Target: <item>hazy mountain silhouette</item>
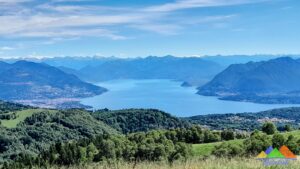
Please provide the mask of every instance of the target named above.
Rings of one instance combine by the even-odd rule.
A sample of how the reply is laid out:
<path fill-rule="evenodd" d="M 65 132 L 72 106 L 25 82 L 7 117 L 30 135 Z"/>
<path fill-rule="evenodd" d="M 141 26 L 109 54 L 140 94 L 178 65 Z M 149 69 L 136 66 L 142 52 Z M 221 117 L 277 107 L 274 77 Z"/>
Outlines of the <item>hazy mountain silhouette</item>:
<path fill-rule="evenodd" d="M 277 103 L 296 103 L 300 102 L 300 64 L 299 60 L 293 59 L 289 57 L 280 57 L 282 58 L 273 59 L 268 61 L 256 62 L 251 62 L 244 64 L 234 64 L 230 66 L 222 72 L 215 76 L 215 78 L 205 85 L 199 88 L 199 94 L 206 95 L 212 95 L 219 96 L 223 99 L 236 100 L 241 100 L 258 102 Z"/>

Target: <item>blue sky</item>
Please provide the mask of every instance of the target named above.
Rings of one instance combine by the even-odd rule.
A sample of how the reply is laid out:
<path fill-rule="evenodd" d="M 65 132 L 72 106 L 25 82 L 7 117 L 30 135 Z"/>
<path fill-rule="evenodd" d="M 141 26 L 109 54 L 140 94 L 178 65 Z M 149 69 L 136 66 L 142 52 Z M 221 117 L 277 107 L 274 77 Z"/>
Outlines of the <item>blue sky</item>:
<path fill-rule="evenodd" d="M 91 56 L 95 55 L 102 56 L 132 57 L 154 55 L 161 56 L 169 54 L 179 56 L 189 56 L 247 54 L 300 54 L 300 0 L 295 0 L 0 0 L 0 57 L 42 57 L 65 56 Z"/>

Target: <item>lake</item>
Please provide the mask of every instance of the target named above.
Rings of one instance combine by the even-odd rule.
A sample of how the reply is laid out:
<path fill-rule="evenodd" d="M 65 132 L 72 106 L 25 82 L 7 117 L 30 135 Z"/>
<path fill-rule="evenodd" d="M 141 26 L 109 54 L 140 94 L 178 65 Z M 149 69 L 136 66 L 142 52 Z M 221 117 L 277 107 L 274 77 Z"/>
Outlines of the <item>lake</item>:
<path fill-rule="evenodd" d="M 82 99 L 80 103 L 91 106 L 95 109 L 100 109 L 107 108 L 113 110 L 131 108 L 152 108 L 159 109 L 179 117 L 184 117 L 197 115 L 212 114 L 237 113 L 248 112 L 256 112 L 276 108 L 300 106 L 299 104 L 259 104 L 246 102 L 230 101 L 219 100 L 217 97 L 203 96 L 195 94 L 197 91 L 195 87 L 181 87 L 182 82 L 170 80 L 118 80 L 108 81 L 96 84 L 97 85 L 107 88 L 109 91 L 101 95 L 89 98 Z"/>

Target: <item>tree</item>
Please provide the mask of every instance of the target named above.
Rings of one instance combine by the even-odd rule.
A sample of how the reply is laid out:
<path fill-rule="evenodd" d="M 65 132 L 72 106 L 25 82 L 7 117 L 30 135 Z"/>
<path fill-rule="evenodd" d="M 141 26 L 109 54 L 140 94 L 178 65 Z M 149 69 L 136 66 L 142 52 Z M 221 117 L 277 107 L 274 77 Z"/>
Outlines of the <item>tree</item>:
<path fill-rule="evenodd" d="M 95 155 L 98 154 L 99 151 L 97 150 L 96 146 L 92 143 L 90 143 L 87 148 L 86 151 L 87 156 L 86 157 L 88 162 L 92 162 L 94 158 Z"/>
<path fill-rule="evenodd" d="M 218 157 L 232 157 L 236 156 L 243 155 L 244 151 L 244 149 L 242 145 L 238 144 L 224 142 L 218 146 L 216 146 L 212 153 L 214 155 Z"/>
<path fill-rule="evenodd" d="M 188 157 L 191 156 L 192 152 L 191 150 L 191 146 L 183 143 L 180 143 L 180 142 L 175 145 L 175 149 L 170 153 L 168 159 L 169 163 L 173 163 L 176 160 L 187 160 Z"/>
<path fill-rule="evenodd" d="M 225 141 L 230 140 L 234 140 L 235 136 L 233 131 L 231 130 L 224 130 L 221 132 L 221 136 L 222 140 L 227 140 Z"/>
<path fill-rule="evenodd" d="M 277 130 L 275 125 L 271 122 L 267 122 L 263 124 L 262 129 L 263 132 L 269 135 L 274 134 Z"/>
<path fill-rule="evenodd" d="M 11 140 L 10 140 L 4 136 L 0 136 L 0 153 L 1 153 L 7 150 L 9 145 L 11 144 Z"/>
<path fill-rule="evenodd" d="M 272 140 L 271 142 L 270 136 L 266 135 L 267 134 L 260 132 L 256 131 L 251 134 L 250 138 L 246 139 L 244 142 L 245 147 L 246 151 L 247 154 L 251 155 L 251 154 L 255 155 L 261 152 L 262 151 L 267 150 L 265 149 L 272 145 Z"/>
<path fill-rule="evenodd" d="M 204 133 L 204 142 L 207 143 L 216 142 L 221 140 L 220 135 L 217 133 L 216 133 L 206 130 Z"/>
<path fill-rule="evenodd" d="M 288 132 L 293 130 L 291 125 L 290 124 L 286 124 L 288 125 L 285 125 L 284 129 L 286 129 L 284 130 Z"/>
<path fill-rule="evenodd" d="M 293 135 L 290 135 L 287 140 L 286 139 L 285 146 L 286 146 L 295 154 L 299 154 L 300 151 L 299 146 L 297 143 L 297 141 Z"/>
<path fill-rule="evenodd" d="M 274 135 L 272 139 L 273 147 L 279 148 L 285 144 L 285 137 L 281 134 L 278 133 L 274 134 Z"/>

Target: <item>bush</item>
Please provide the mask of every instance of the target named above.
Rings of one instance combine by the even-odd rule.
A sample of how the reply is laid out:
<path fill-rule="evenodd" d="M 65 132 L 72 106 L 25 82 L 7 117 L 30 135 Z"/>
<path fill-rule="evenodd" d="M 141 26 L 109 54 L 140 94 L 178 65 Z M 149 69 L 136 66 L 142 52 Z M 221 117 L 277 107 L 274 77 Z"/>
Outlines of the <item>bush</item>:
<path fill-rule="evenodd" d="M 285 127 L 285 131 L 289 132 L 293 130 L 292 126 L 288 124 L 286 125 L 285 125 L 284 129 Z"/>
<path fill-rule="evenodd" d="M 243 145 L 232 143 L 224 142 L 218 146 L 216 146 L 212 153 L 214 155 L 218 157 L 229 157 L 240 156 L 244 154 L 244 149 Z"/>
<path fill-rule="evenodd" d="M 275 134 L 275 133 L 277 130 L 275 125 L 271 122 L 267 122 L 263 124 L 262 129 L 263 132 L 269 135 L 274 134 Z"/>
<path fill-rule="evenodd" d="M 299 154 L 300 152 L 299 143 L 297 143 L 297 141 L 293 135 L 290 135 L 286 141 L 284 145 L 285 145 L 295 154 Z"/>
<path fill-rule="evenodd" d="M 263 151 L 267 148 L 272 145 L 272 142 L 270 136 L 269 136 L 264 133 L 260 133 L 262 132 L 255 131 L 255 132 L 251 134 L 250 138 L 246 139 L 244 142 L 246 153 L 248 155 L 256 155 L 262 151 Z"/>
<path fill-rule="evenodd" d="M 234 140 L 235 139 L 235 135 L 233 131 L 231 130 L 223 130 L 221 133 L 221 139 L 223 140 L 227 140 L 225 141 L 230 140 Z"/>
<path fill-rule="evenodd" d="M 285 138 L 282 134 L 276 133 L 275 135 L 274 133 L 272 140 L 272 144 L 274 148 L 279 148 L 285 144 Z"/>

